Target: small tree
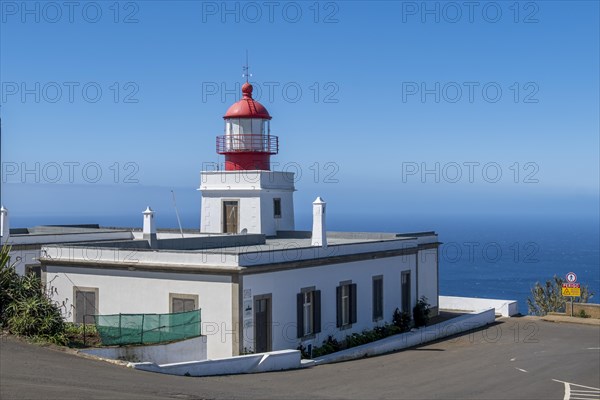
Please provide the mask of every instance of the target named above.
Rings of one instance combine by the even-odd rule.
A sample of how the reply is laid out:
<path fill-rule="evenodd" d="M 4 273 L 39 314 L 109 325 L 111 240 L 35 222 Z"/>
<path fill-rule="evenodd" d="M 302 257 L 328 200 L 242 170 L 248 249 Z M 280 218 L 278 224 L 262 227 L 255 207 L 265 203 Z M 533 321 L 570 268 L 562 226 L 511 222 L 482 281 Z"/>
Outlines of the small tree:
<path fill-rule="evenodd" d="M 535 315 L 543 316 L 551 312 L 565 312 L 567 299 L 562 294 L 562 289 L 563 279 L 558 277 L 555 275 L 552 280 L 546 281 L 544 285 L 537 282 L 531 290 L 532 298 L 527 299 L 529 313 Z M 587 303 L 594 294 L 590 292 L 587 286 L 581 286 L 581 296 L 575 299 L 576 302 Z"/>
<path fill-rule="evenodd" d="M 63 345 L 66 341 L 65 334 L 65 324 L 61 314 L 59 305 L 52 301 L 41 281 L 33 273 L 22 277 L 16 272 L 14 264 L 10 264 L 10 247 L 4 245 L 0 250 L 0 326 L 13 334 L 41 339 Z"/>
<path fill-rule="evenodd" d="M 396 308 L 393 314 L 392 322 L 396 327 L 400 328 L 400 331 L 403 332 L 410 330 L 411 317 L 409 313 L 407 312 L 402 311 L 398 308 Z"/>
<path fill-rule="evenodd" d="M 418 301 L 413 310 L 413 319 L 416 328 L 424 326 L 429 322 L 431 310 L 430 309 L 430 304 L 428 303 L 428 299 L 423 295 Z"/>

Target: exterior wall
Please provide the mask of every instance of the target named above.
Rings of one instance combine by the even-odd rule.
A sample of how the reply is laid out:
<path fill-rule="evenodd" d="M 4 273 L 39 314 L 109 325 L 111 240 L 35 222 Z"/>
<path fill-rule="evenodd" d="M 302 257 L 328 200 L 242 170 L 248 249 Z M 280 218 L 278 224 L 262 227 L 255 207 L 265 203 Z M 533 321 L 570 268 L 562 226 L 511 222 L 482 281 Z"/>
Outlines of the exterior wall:
<path fill-rule="evenodd" d="M 134 235 L 130 232 L 122 231 L 109 232 L 54 234 L 18 234 L 9 236 L 7 243 L 12 246 L 10 254 L 11 262 L 15 263 L 15 267 L 18 274 L 24 275 L 26 271 L 26 266 L 40 267 L 39 259 L 41 254 L 40 250 L 42 246 L 47 244 L 64 243 L 73 243 L 93 241 L 122 240 L 132 239 Z"/>
<path fill-rule="evenodd" d="M 439 302 L 438 298 L 439 294 L 438 289 L 438 248 L 422 250 L 418 251 L 418 290 L 417 297 L 419 298 L 425 296 L 431 306 L 434 315 L 438 313 L 439 309 Z"/>
<path fill-rule="evenodd" d="M 67 313 L 64 318 L 68 321 L 73 321 L 74 315 L 72 302 L 74 294 L 74 287 L 98 288 L 98 314 L 136 313 L 170 313 L 169 293 L 198 295 L 199 306 L 202 310 L 202 333 L 207 339 L 207 354 L 210 359 L 233 356 L 234 341 L 237 350 L 237 338 L 233 331 L 233 311 L 232 307 L 233 287 L 231 277 L 219 275 L 185 274 L 122 270 L 110 270 L 47 265 L 46 272 L 48 284 L 57 290 L 52 297 L 59 302 L 65 302 Z"/>
<path fill-rule="evenodd" d="M 285 192 L 267 189 L 261 193 L 261 226 L 263 234 L 272 236 L 276 235 L 277 231 L 288 230 L 295 230 L 294 218 L 293 197 L 293 192 L 286 191 Z M 274 218 L 274 207 L 273 202 L 275 198 L 281 198 L 281 218 Z"/>
<path fill-rule="evenodd" d="M 206 360 L 207 358 L 207 341 L 205 336 L 198 337 L 165 344 L 128 346 L 116 346 L 97 348 L 93 348 L 80 350 L 80 352 L 103 358 L 128 361 L 133 362 L 151 362 L 157 364 L 166 364 Z"/>
<path fill-rule="evenodd" d="M 16 271 L 19 275 L 24 275 L 25 273 L 26 266 L 40 266 L 39 262 L 37 261 L 40 255 L 40 251 L 41 245 L 28 245 L 26 246 L 16 246 L 11 249 L 10 253 L 11 263 L 14 263 Z"/>
<path fill-rule="evenodd" d="M 586 303 L 573 303 L 573 316 L 579 316 L 579 314 L 582 310 L 588 315 L 592 318 L 600 319 L 600 304 Z M 571 315 L 570 314 L 570 303 L 567 303 L 567 314 Z"/>
<path fill-rule="evenodd" d="M 394 310 L 401 305 L 401 272 L 411 270 L 411 309 L 416 302 L 416 255 L 409 255 L 306 268 L 243 276 L 244 302 L 258 295 L 272 294 L 272 350 L 295 349 L 300 344 L 318 346 L 330 335 L 343 340 L 346 335 L 368 329 L 385 322 L 391 322 Z M 297 338 L 296 296 L 304 287 L 313 287 L 317 290 L 321 290 L 321 332 L 310 339 L 302 341 Z M 357 284 L 357 322 L 347 329 L 336 328 L 336 287 L 343 281 L 348 280 Z M 383 274 L 384 310 L 384 320 L 377 322 L 372 321 L 372 277 Z M 253 350 L 254 344 L 253 312 L 249 321 L 244 315 L 243 346 L 248 350 Z M 247 304 L 242 307 L 246 310 Z"/>
<path fill-rule="evenodd" d="M 201 231 L 209 233 L 219 233 L 223 232 L 223 215 L 222 202 L 230 200 L 239 202 L 238 207 L 238 234 L 244 229 L 249 233 L 261 233 L 260 206 L 260 197 L 248 197 L 248 193 L 232 190 L 225 192 L 214 192 L 203 194 L 201 216 L 202 220 Z"/>
<path fill-rule="evenodd" d="M 268 235 L 275 235 L 277 230 L 294 230 L 293 198 L 294 186 L 294 177 L 293 173 L 271 171 L 218 171 L 218 172 L 202 172 L 200 189 L 202 193 L 201 216 L 201 231 L 208 233 L 221 233 L 223 229 L 222 201 L 227 200 L 239 200 L 238 220 L 239 232 L 246 228 L 248 233 L 262 233 Z M 282 218 L 276 219 L 273 215 L 273 198 L 282 198 Z"/>
<path fill-rule="evenodd" d="M 440 308 L 445 310 L 462 311 L 477 311 L 486 310 L 491 308 L 495 309 L 495 313 L 507 317 L 513 316 L 518 314 L 518 304 L 516 300 L 504 300 L 498 299 L 476 298 L 450 296 L 439 296 Z"/>

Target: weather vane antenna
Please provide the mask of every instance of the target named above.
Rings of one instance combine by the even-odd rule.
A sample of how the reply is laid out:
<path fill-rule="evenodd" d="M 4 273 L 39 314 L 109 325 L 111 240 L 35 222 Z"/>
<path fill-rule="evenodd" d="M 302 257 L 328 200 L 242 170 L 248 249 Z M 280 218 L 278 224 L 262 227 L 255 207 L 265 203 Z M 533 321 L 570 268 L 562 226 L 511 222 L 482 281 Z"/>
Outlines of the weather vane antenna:
<path fill-rule="evenodd" d="M 246 62 L 244 67 L 243 65 L 243 74 L 242 76 L 246 78 L 246 82 L 248 83 L 249 79 L 252 75 L 249 71 L 248 55 L 248 51 L 246 49 Z"/>

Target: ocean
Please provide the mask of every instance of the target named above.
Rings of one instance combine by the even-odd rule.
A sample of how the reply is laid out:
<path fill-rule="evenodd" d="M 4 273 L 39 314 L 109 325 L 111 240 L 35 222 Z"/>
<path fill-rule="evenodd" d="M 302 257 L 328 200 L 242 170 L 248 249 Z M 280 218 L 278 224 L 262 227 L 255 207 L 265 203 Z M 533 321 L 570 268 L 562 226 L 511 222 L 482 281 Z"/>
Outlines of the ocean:
<path fill-rule="evenodd" d="M 453 215 L 433 214 L 385 216 L 381 215 L 347 214 L 337 214 L 329 213 L 326 229 L 333 231 L 410 232 L 435 230 L 439 235 L 439 240 L 443 243 L 440 248 L 440 295 L 447 295 L 517 300 L 521 314 L 528 314 L 527 301 L 534 283 L 551 279 L 555 275 L 563 278 L 569 272 L 575 272 L 580 283 L 587 286 L 594 294 L 590 302 L 598 303 L 600 299 L 600 237 L 598 217 L 538 215 L 534 216 L 478 215 Z M 128 226 L 141 227 L 141 216 L 98 216 L 46 217 L 11 217 L 11 227 L 27 227 L 42 224 L 61 224 L 96 223 L 105 226 Z M 199 214 L 181 214 L 183 228 L 199 228 Z M 177 228 L 175 216 L 157 216 L 157 227 L 162 228 Z M 308 231 L 311 227 L 311 215 L 296 215 L 297 229 Z"/>

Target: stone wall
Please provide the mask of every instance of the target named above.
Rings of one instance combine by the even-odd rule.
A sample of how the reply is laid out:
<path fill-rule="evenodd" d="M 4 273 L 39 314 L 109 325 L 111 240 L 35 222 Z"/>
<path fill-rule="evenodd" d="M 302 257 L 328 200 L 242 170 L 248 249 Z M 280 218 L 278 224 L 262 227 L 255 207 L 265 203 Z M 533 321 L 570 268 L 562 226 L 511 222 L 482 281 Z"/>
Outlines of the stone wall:
<path fill-rule="evenodd" d="M 600 304 L 586 303 L 573 303 L 573 315 L 578 317 L 582 309 L 586 314 L 590 316 L 591 318 L 600 319 Z M 570 304 L 567 304 L 567 312 L 570 312 Z"/>

